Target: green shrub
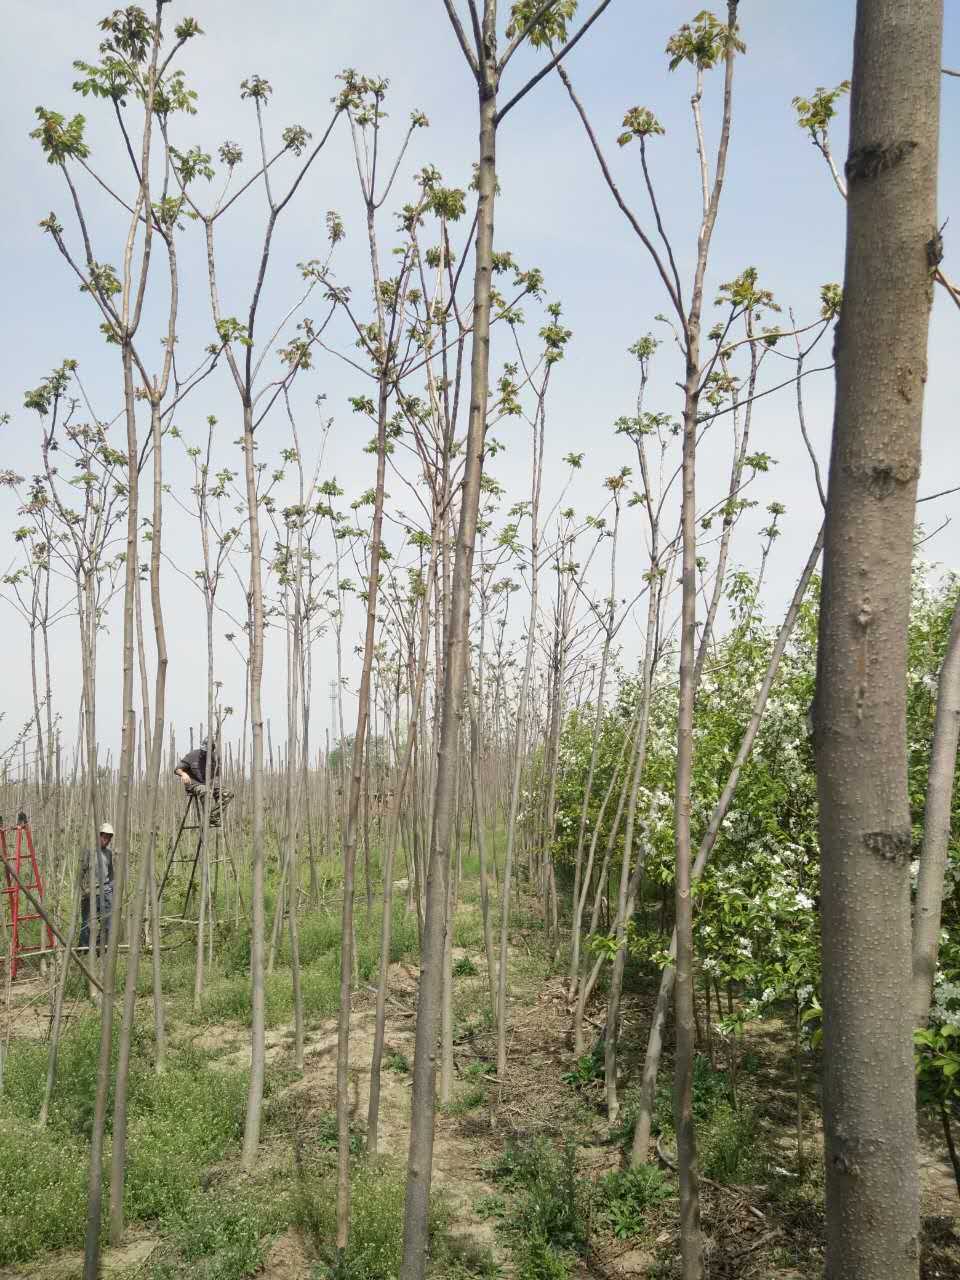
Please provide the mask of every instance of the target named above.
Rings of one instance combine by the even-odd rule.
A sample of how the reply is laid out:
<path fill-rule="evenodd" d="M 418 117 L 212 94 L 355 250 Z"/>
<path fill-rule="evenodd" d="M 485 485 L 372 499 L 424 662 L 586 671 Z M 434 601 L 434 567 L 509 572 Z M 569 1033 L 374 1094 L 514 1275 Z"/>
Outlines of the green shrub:
<path fill-rule="evenodd" d="M 597 1046 L 577 1059 L 572 1069 L 560 1076 L 563 1082 L 571 1085 L 576 1088 L 581 1089 L 590 1085 L 602 1078 L 604 1073 L 604 1061 L 601 1049 Z"/>
<path fill-rule="evenodd" d="M 443 1108 L 446 1114 L 453 1116 L 462 1115 L 480 1106 L 484 1103 L 486 1096 L 483 1086 L 475 1085 L 463 1091 Z"/>
<path fill-rule="evenodd" d="M 541 1234 L 537 1233 L 523 1240 L 518 1249 L 514 1250 L 515 1273 L 518 1280 L 568 1280 L 571 1274 L 571 1260 L 568 1252 L 560 1250 Z"/>

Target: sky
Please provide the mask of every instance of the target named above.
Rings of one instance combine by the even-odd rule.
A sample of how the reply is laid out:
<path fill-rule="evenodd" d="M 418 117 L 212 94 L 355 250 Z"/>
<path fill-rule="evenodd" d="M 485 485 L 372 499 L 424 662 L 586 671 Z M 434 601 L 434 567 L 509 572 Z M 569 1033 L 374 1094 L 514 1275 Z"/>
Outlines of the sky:
<path fill-rule="evenodd" d="M 566 499 L 583 512 L 600 509 L 603 478 L 632 460 L 612 423 L 636 404 L 637 368 L 627 349 L 642 334 L 663 330 L 654 317 L 668 309 L 663 289 L 642 246 L 612 201 L 562 86 L 550 75 L 509 114 L 499 133 L 496 247 L 543 271 L 549 298 L 560 300 L 572 338 L 554 377 L 548 420 L 545 492 L 551 503 L 565 482 L 564 454 L 586 453 Z M 277 0 L 270 8 L 244 0 L 176 1 L 164 10 L 168 24 L 194 15 L 206 34 L 188 46 L 182 64 L 198 96 L 198 115 L 177 125 L 181 141 L 214 150 L 226 138 L 239 140 L 251 157 L 255 144 L 251 110 L 239 100 L 240 80 L 259 73 L 273 85 L 267 128 L 301 123 L 319 136 L 329 120 L 339 72 L 348 67 L 390 79 L 388 135 L 395 146 L 411 110 L 425 111 L 431 127 L 416 134 L 401 166 L 389 208 L 409 199 L 414 174 L 427 163 L 437 165 L 449 185 L 467 186 L 476 154 L 476 93 L 440 0 L 325 0 L 313 5 Z M 103 344 L 92 309 L 38 224 L 52 209 L 76 237 L 61 177 L 29 138 L 36 106 L 87 114 L 93 164 L 109 183 L 130 184 L 116 132 L 104 106 L 71 93 L 74 58 L 94 59 L 104 5 L 86 0 L 7 0 L 1 61 L 7 94 L 0 130 L 5 180 L 1 326 L 0 409 L 12 415 L 2 431 L 3 465 L 27 477 L 39 469 L 37 418 L 23 409 L 23 394 L 65 357 L 76 359 L 98 416 L 112 419 L 120 407 L 118 360 Z M 842 279 L 845 210 L 819 155 L 796 126 L 791 99 L 850 76 L 854 4 L 815 0 L 803 5 L 743 0 L 739 17 L 748 52 L 738 63 L 730 160 L 709 272 L 708 294 L 749 266 L 801 324 L 817 317 L 820 285 Z M 568 68 L 628 200 L 649 226 L 635 150 L 615 144 L 625 110 L 650 106 L 667 130 L 650 148 L 653 176 L 682 273 L 688 273 L 696 241 L 698 192 L 688 73 L 667 71 L 666 39 L 700 7 L 675 0 L 616 0 L 569 58 Z M 818 528 L 820 510 L 789 387 L 760 403 L 754 421 L 754 444 L 778 461 L 757 486 L 758 511 L 744 520 L 734 551 L 734 563 L 756 568 L 766 503 L 779 500 L 787 509 L 768 573 L 766 600 L 773 616 L 789 596 Z M 337 209 L 348 231 L 336 259 L 337 276 L 364 297 L 366 242 L 349 134 L 338 128 L 284 216 L 272 258 L 263 314 L 277 321 L 297 298 L 297 263 L 325 253 L 325 213 Z M 368 388 L 343 359 L 319 357 L 294 398 L 305 456 L 345 489 L 345 503 L 372 484 L 374 459 L 361 449 L 370 434 L 352 413 L 347 398 Z M 200 598 L 189 580 L 201 557 L 196 526 L 171 519 L 164 576 L 170 651 L 167 709 L 180 738 L 205 716 L 204 642 Z M 958 318 L 954 308 L 938 297 L 932 321 L 921 494 L 958 484 L 953 376 Z M 249 294 L 264 215 L 262 197 L 252 192 L 225 221 L 218 246 L 225 313 L 240 313 Z M 237 401 L 227 380 L 214 378 L 184 406 L 177 423 L 187 442 L 200 443 L 207 413 L 218 415 L 217 464 L 239 467 Z M 30 715 L 28 629 L 7 604 L 0 636 L 0 661 L 6 674 L 0 749 Z M 75 620 L 66 617 L 54 630 L 55 697 L 66 743 L 74 740 L 80 685 Z M 199 350 L 211 338 L 198 238 L 187 234 L 183 254 L 182 351 Z M 105 746 L 119 738 L 119 617 L 114 616 L 103 639 L 98 715 Z M 117 261 L 123 228 L 103 194 L 88 181 L 80 186 L 101 259 Z M 832 408 L 832 374 L 811 375 L 804 395 L 811 436 L 826 468 Z M 646 406 L 678 413 L 679 354 L 663 334 Z M 270 641 L 263 691 L 275 737 L 282 733 L 285 679 L 282 646 Z M 521 435 L 492 466 L 513 501 L 527 494 L 528 448 Z M 226 703 L 241 707 L 244 668 L 222 636 L 237 627 L 218 621 L 217 664 Z M 960 569 L 960 522 L 953 521 L 924 548 L 931 560 Z M 960 80 L 944 78 L 942 145 L 948 156 L 960 111 Z M 260 457 L 272 462 L 290 442 L 285 419 L 277 413 L 261 428 Z M 185 456 L 170 447 L 166 479 L 177 497 L 189 504 L 190 471 Z M 960 177 L 954 164 L 942 165 L 941 222 L 960 206 Z M 626 528 L 622 594 L 633 595 L 641 528 Z M 700 460 L 706 489 L 726 467 L 730 437 L 722 437 Z M 502 96 L 508 97 L 543 60 L 526 50 L 508 68 Z M 960 20 L 948 5 L 944 64 L 960 66 Z M 720 78 L 712 77 L 704 104 L 708 142 L 715 146 Z M 314 658 L 318 691 L 334 673 L 332 643 L 324 640 Z M 930 529 L 956 514 L 957 495 L 923 509 Z M 21 524 L 12 493 L 0 490 L 0 530 Z M 845 155 L 847 120 L 842 110 L 833 134 L 837 158 Z M 0 533 L 1 570 L 15 563 L 15 546 Z M 327 699 L 319 695 L 315 720 L 320 733 L 329 725 Z M 960 276 L 947 223 L 945 268 Z M 144 344 L 157 342 L 156 314 L 147 313 Z M 627 627 L 622 640 L 627 659 L 638 643 Z"/>

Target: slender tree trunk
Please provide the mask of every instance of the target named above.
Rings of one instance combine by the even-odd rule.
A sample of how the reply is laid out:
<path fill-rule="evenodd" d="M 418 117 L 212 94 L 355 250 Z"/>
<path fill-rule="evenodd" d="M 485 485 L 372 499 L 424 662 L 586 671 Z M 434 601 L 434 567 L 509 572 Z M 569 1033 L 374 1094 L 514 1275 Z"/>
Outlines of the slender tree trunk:
<path fill-rule="evenodd" d="M 780 662 L 820 555 L 823 543 L 822 529 L 812 549 L 778 633 L 764 677 L 754 701 L 749 720 L 723 790 L 715 806 L 692 868 L 691 880 L 694 884 L 701 876 L 718 838 L 722 822 L 729 808 L 743 767 L 749 757 Z M 674 932 L 670 950 L 670 961 L 664 969 L 650 1028 L 645 1056 L 631 1158 L 633 1168 L 648 1159 L 658 1072 L 665 1024 L 672 1002 L 675 973 L 673 960 L 677 937 Z"/>
<path fill-rule="evenodd" d="M 117 960 L 130 834 L 130 789 L 134 750 L 135 716 L 133 703 L 134 627 L 135 597 L 137 588 L 138 532 L 137 470 L 139 459 L 133 373 L 133 356 L 129 338 L 125 338 L 122 349 L 126 420 L 127 424 L 128 511 L 126 545 L 126 569 L 123 603 L 122 726 L 117 823 L 118 847 L 116 861 L 114 909 L 103 971 L 100 1047 L 91 1139 L 84 1265 L 84 1280 L 97 1280 L 99 1270 L 105 1128 L 110 1086 Z M 96 875 L 91 878 L 91 908 L 96 896 Z M 96 949 L 97 935 L 91 931 L 91 945 Z"/>
<path fill-rule="evenodd" d="M 387 451 L 387 423 L 391 369 L 387 362 L 380 371 L 377 419 L 378 424 L 376 485 L 370 549 L 366 620 L 362 666 L 358 692 L 358 707 L 344 839 L 340 997 L 337 1066 L 338 1170 L 337 1212 L 337 1250 L 341 1259 L 348 1243 L 350 1180 L 349 1113 L 349 1044 L 351 1001 L 350 983 L 354 953 L 354 921 L 353 912 L 355 856 L 370 704 L 371 678 L 375 646 Z M 374 275 L 378 278 L 374 240 L 371 229 L 371 251 L 374 256 Z M 389 363 L 392 354 L 384 349 L 382 358 Z"/>
<path fill-rule="evenodd" d="M 429 1194 L 431 1185 L 435 1114 L 436 1047 L 441 989 L 441 966 L 445 926 L 446 883 L 453 819 L 453 803 L 467 655 L 472 567 L 479 506 L 487 409 L 496 173 L 496 82 L 488 63 L 479 78 L 480 148 L 471 379 L 471 398 L 453 576 L 450 621 L 445 645 L 440 739 L 437 763 L 429 870 L 427 882 L 405 1207 L 403 1257 L 399 1280 L 424 1280 L 427 1259 Z M 496 57 L 496 4 L 486 0 L 483 34 L 489 60 Z"/>
<path fill-rule="evenodd" d="M 497 1075 L 501 1082 L 505 1081 L 507 1048 L 507 974 L 510 912 L 510 892 L 522 772 L 526 749 L 526 718 L 536 638 L 539 576 L 539 515 L 545 423 L 544 400 L 549 380 L 548 368 L 539 400 L 533 433 L 530 564 L 530 601 L 524 662 L 517 708 L 517 722 L 502 886 L 498 973 L 497 1017 Z"/>
<path fill-rule="evenodd" d="M 925 1027 L 928 1019 L 939 944 L 944 877 L 948 856 L 960 721 L 960 604 L 959 600 L 954 610 L 946 654 L 940 671 L 935 723 L 928 776 L 923 841 L 913 923 L 913 978 L 912 1001 L 914 1026 Z"/>
<path fill-rule="evenodd" d="M 264 632 L 264 613 L 257 477 L 254 449 L 253 408 L 248 394 L 243 403 L 244 445 L 244 468 L 250 547 L 250 574 L 249 581 L 251 626 L 248 677 L 249 711 L 252 734 L 251 799 L 252 817 L 251 920 L 251 1000 L 252 1006 L 251 1067 L 241 1161 L 245 1172 L 253 1171 L 259 1146 L 265 1067 L 265 903 L 264 761 L 262 691 Z"/>
<path fill-rule="evenodd" d="M 695 325 L 688 325 L 687 380 L 683 432 L 682 497 L 682 598 L 675 800 L 676 956 L 675 1009 L 676 1032 L 674 1110 L 680 1189 L 680 1232 L 684 1280 L 701 1280 L 704 1273 L 703 1247 L 699 1211 L 699 1187 L 693 1107 L 693 1068 L 695 1052 L 694 966 L 692 930 L 691 835 L 691 791 L 693 760 L 693 733 L 696 606 L 696 527 L 695 476 L 698 392 L 700 379 L 698 317 Z"/>
<path fill-rule="evenodd" d="M 367 1151 L 374 1158 L 378 1150 L 379 1110 L 382 1059 L 385 1029 L 387 987 L 391 945 L 393 901 L 393 877 L 396 847 L 399 837 L 403 798 L 414 754 L 419 720 L 419 709 L 424 689 L 429 641 L 429 604 L 431 579 L 436 567 L 435 549 L 430 565 L 426 592 L 423 596 L 417 672 L 403 761 L 394 792 L 388 824 L 383 873 L 383 913 L 381 925 L 381 947 L 374 1042 L 371 1065 L 367 1131 Z"/>
<path fill-rule="evenodd" d="M 157 664 L 154 703 L 154 722 L 149 748 L 145 830 L 145 841 L 132 910 L 120 1040 L 116 1073 L 111 1156 L 110 1199 L 110 1241 L 114 1246 L 120 1242 L 124 1226 L 123 1201 L 125 1177 L 128 1081 L 139 970 L 139 960 L 145 905 L 155 852 L 160 768 L 163 746 L 167 653 L 160 592 L 160 572 L 162 537 L 162 435 L 159 405 L 153 404 L 151 418 L 154 465 L 152 530 L 150 572 L 151 598 L 157 653 Z M 154 940 L 154 952 L 159 951 L 160 940 L 158 930 Z M 117 911 L 123 908 L 118 900 Z"/>
<path fill-rule="evenodd" d="M 892 0 L 859 0 L 857 11 L 852 88 L 844 291 L 836 345 L 837 390 L 826 524 L 815 717 L 822 872 L 826 1265 L 828 1274 L 860 1280 L 914 1280 L 918 1273 L 919 1219 L 912 1028 L 909 875 L 911 832 L 907 782 L 906 673 L 911 570 L 929 315 L 938 251 L 936 202 L 943 5 L 937 0 L 905 6 Z"/>
<path fill-rule="evenodd" d="M 646 750 L 649 722 L 656 626 L 659 597 L 652 571 L 649 582 L 648 611 L 641 688 L 641 718 L 638 747 L 628 803 L 615 932 L 617 942 L 607 1006 L 604 1042 L 605 1084 L 609 1120 L 613 1124 L 619 1113 L 619 1100 L 617 1090 L 617 1054 L 620 1002 L 626 957 L 626 930 L 629 922 L 645 856 L 639 853 L 636 873 L 630 872 L 639 789 L 646 760 Z M 651 553 L 652 568 L 656 568 L 656 531 L 654 527 L 654 544 Z"/>

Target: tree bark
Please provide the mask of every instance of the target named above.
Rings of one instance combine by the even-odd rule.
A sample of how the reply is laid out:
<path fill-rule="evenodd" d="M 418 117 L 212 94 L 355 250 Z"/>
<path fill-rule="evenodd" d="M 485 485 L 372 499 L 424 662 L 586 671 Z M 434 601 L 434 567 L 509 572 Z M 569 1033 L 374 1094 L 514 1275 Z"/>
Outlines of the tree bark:
<path fill-rule="evenodd" d="M 912 1029 L 909 871 L 911 832 L 907 782 L 906 673 L 911 570 L 929 315 L 938 252 L 936 215 L 942 4 L 935 0 L 905 6 L 893 0 L 859 0 L 854 45 L 844 295 L 836 342 L 837 391 L 827 510 L 819 637 L 815 729 L 821 840 L 827 1275 L 864 1280 L 916 1280 L 919 1220 Z"/>
<path fill-rule="evenodd" d="M 251 896 L 251 1001 L 252 1005 L 251 1066 L 241 1161 L 244 1171 L 251 1172 L 255 1165 L 259 1144 L 265 1071 L 265 929 L 264 881 L 265 875 L 264 776 L 262 685 L 265 618 L 263 596 L 261 550 L 252 404 L 248 393 L 243 402 L 243 438 L 244 468 L 250 547 L 250 571 L 249 584 L 251 624 L 248 681 L 252 749 L 251 778 L 252 837 Z"/>
<path fill-rule="evenodd" d="M 444 657 L 441 721 L 426 902 L 416 1037 L 411 1123 L 404 1222 L 404 1241 L 400 1280 L 424 1280 L 427 1258 L 429 1197 L 431 1184 L 436 1101 L 435 1090 L 437 1037 L 450 845 L 454 813 L 454 792 L 467 655 L 472 569 L 479 506 L 488 393 L 496 167 L 496 81 L 494 67 L 496 40 L 496 3 L 486 0 L 484 23 L 485 66 L 478 78 L 480 116 L 477 231 L 475 257 L 471 397 L 453 575 L 450 619 Z"/>

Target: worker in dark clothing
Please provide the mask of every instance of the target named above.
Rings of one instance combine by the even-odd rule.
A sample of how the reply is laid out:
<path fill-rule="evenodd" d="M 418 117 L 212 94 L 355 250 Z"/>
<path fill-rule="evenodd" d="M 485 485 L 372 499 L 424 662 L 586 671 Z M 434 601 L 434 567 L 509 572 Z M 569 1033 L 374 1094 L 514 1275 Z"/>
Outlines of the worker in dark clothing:
<path fill-rule="evenodd" d="M 113 890 L 113 852 L 110 846 L 115 831 L 109 822 L 103 821 L 100 828 L 98 844 L 92 859 L 86 858 L 81 873 L 81 927 L 79 939 L 79 949 L 90 949 L 91 863 L 93 863 L 96 880 L 96 912 L 99 923 L 97 946 L 98 954 L 107 944 L 111 925 Z"/>
<path fill-rule="evenodd" d="M 221 788 L 220 779 L 220 765 L 215 746 L 208 744 L 208 739 L 203 738 L 199 749 L 187 753 L 179 762 L 174 771 L 181 780 L 188 795 L 205 798 L 209 789 L 214 801 L 210 814 L 210 826 L 217 827 L 221 826 L 223 812 L 234 795 L 233 791 Z"/>

